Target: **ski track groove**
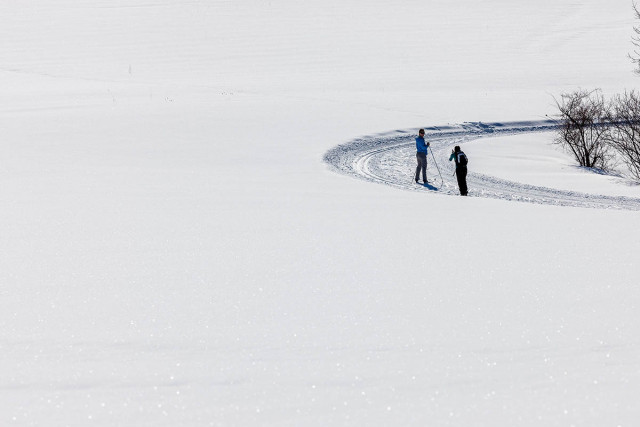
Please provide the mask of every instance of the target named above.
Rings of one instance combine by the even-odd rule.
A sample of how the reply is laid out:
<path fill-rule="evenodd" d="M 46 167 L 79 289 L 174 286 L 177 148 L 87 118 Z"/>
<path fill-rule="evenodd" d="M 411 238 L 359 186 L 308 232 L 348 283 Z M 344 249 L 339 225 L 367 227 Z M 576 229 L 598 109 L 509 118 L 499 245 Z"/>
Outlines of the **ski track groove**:
<path fill-rule="evenodd" d="M 414 181 L 415 163 L 414 130 L 399 130 L 383 134 L 362 137 L 337 146 L 325 153 L 324 160 L 336 171 L 353 177 L 391 186 L 399 189 L 449 195 L 459 195 L 457 183 L 453 175 L 454 165 L 448 161 L 451 147 L 491 135 L 516 134 L 554 130 L 556 127 L 552 121 L 533 121 L 535 122 L 487 123 L 466 123 L 441 127 L 425 127 L 426 137 L 431 145 L 432 153 L 435 157 L 442 176 L 431 174 L 429 186 L 416 185 Z M 515 182 L 469 171 L 467 178 L 470 196 L 548 205 L 605 209 L 640 210 L 640 198 L 601 195 L 554 189 Z M 433 163 L 433 157 L 429 156 L 428 161 Z"/>

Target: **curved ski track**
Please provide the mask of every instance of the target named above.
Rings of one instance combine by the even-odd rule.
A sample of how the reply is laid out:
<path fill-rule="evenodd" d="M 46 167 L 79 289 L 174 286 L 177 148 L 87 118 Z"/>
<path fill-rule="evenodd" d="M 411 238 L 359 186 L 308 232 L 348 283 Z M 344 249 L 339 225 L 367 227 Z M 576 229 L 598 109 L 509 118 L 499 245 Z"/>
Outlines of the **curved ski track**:
<path fill-rule="evenodd" d="M 550 121 L 532 122 L 492 123 L 469 123 L 453 126 L 425 128 L 427 138 L 431 144 L 432 153 L 435 157 L 443 179 L 433 167 L 433 156 L 429 156 L 429 180 L 431 184 L 426 186 L 416 185 L 413 179 L 415 171 L 415 161 L 414 130 L 408 131 L 401 130 L 385 134 L 363 137 L 333 148 L 325 154 L 324 160 L 338 172 L 355 177 L 407 190 L 453 195 L 459 194 L 454 174 L 454 164 L 447 159 L 453 146 L 486 136 L 492 135 L 547 131 L 555 129 L 555 125 Z M 640 198 L 610 196 L 567 191 L 519 183 L 477 173 L 469 172 L 467 179 L 470 196 L 550 205 L 610 209 L 640 210 Z"/>

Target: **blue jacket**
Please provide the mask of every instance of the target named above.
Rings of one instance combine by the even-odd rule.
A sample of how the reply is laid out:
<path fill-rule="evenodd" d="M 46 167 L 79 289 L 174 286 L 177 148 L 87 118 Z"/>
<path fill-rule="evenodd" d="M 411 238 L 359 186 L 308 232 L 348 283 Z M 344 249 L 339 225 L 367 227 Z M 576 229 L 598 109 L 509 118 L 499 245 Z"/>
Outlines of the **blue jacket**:
<path fill-rule="evenodd" d="M 416 140 L 416 148 L 418 153 L 422 153 L 427 154 L 427 150 L 428 148 L 423 137 L 417 137 Z"/>

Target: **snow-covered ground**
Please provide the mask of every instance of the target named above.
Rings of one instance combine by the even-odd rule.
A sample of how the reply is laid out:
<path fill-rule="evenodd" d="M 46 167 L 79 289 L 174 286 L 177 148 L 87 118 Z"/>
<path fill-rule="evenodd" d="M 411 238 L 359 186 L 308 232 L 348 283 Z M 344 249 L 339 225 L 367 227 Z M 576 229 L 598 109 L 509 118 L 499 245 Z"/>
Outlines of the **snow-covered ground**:
<path fill-rule="evenodd" d="M 607 95 L 635 87 L 638 80 L 627 57 L 634 23 L 631 4 L 601 0 L 571 1 L 319 1 L 35 0 L 0 3 L 0 136 L 0 255 L 0 425 L 33 426 L 383 425 L 628 426 L 640 421 L 640 364 L 638 211 L 517 202 L 482 196 L 483 188 L 472 188 L 473 197 L 463 198 L 403 185 L 380 185 L 374 178 L 354 179 L 324 162 L 328 152 L 357 141 L 374 141 L 432 126 L 543 121 L 554 112 L 553 96 L 578 88 L 602 88 Z M 551 132 L 523 132 L 461 141 L 470 159 L 470 172 L 517 185 L 610 197 L 640 198 L 639 188 L 615 177 L 585 173 L 553 145 Z M 405 133 L 404 149 L 371 167 L 401 179 L 394 165 L 412 168 L 411 133 Z M 442 142 L 444 157 L 453 140 Z"/>
<path fill-rule="evenodd" d="M 553 133 L 531 133 L 505 138 L 485 138 L 481 140 L 481 149 L 473 150 L 477 153 L 474 164 L 474 170 L 479 173 L 491 175 L 506 179 L 569 191 L 576 191 L 595 194 L 606 194 L 618 196 L 640 197 L 640 184 L 620 176 L 601 174 L 579 167 L 571 155 L 560 150 L 552 141 L 557 136 Z"/>
<path fill-rule="evenodd" d="M 570 157 L 551 149 L 557 124 L 551 120 L 534 122 L 498 123 L 465 123 L 458 126 L 427 126 L 425 138 L 430 141 L 431 157 L 427 159 L 431 166 L 431 173 L 427 173 L 428 185 L 414 183 L 416 161 L 411 159 L 415 151 L 414 133 L 406 130 L 360 138 L 338 146 L 326 153 L 324 158 L 335 170 L 352 176 L 398 188 L 419 191 L 427 190 L 448 195 L 459 195 L 458 185 L 454 176 L 455 167 L 450 156 L 456 145 L 469 153 L 480 145 L 480 151 L 486 155 L 480 158 L 480 171 L 515 177 L 506 179 L 485 173 L 471 172 L 466 179 L 470 196 L 495 198 L 504 200 L 577 207 L 640 210 L 640 198 L 618 195 L 621 184 L 631 188 L 625 193 L 639 194 L 637 183 L 619 175 L 606 175 L 607 180 L 600 178 L 591 170 L 568 166 L 573 161 Z M 534 144 L 536 134 L 545 132 L 544 136 L 536 138 L 545 142 Z M 518 135 L 505 141 L 504 135 Z M 598 194 L 612 190 L 614 195 Z M 589 176 L 577 174 L 575 170 L 580 170 Z M 504 138 L 486 138 L 501 134 Z M 493 154 L 498 147 L 499 155 Z M 486 143 L 478 145 L 478 140 Z"/>

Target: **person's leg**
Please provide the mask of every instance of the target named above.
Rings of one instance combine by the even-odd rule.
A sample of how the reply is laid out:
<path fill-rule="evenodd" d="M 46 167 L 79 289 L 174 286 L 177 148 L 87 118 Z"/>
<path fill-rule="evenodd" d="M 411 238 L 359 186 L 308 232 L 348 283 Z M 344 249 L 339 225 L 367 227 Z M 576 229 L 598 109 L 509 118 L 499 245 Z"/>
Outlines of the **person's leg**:
<path fill-rule="evenodd" d="M 464 192 L 465 182 L 464 184 L 463 168 L 458 167 L 456 170 L 456 176 L 459 189 L 460 195 L 465 195 Z"/>
<path fill-rule="evenodd" d="M 427 158 L 425 154 L 423 157 L 422 170 L 423 183 L 427 183 L 427 177 L 426 173 L 427 165 Z"/>
<path fill-rule="evenodd" d="M 420 174 L 421 173 L 422 173 L 423 181 L 425 182 L 427 181 L 426 174 L 426 167 L 427 159 L 425 154 L 423 153 L 417 153 L 416 157 L 418 165 L 417 165 L 415 177 L 415 181 L 418 182 Z"/>
<path fill-rule="evenodd" d="M 465 166 L 461 171 L 461 175 L 460 190 L 462 195 L 465 196 L 468 194 L 467 181 L 466 183 L 467 169 Z"/>

